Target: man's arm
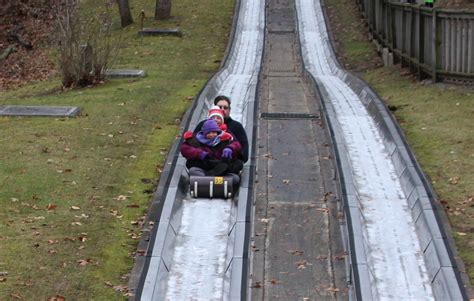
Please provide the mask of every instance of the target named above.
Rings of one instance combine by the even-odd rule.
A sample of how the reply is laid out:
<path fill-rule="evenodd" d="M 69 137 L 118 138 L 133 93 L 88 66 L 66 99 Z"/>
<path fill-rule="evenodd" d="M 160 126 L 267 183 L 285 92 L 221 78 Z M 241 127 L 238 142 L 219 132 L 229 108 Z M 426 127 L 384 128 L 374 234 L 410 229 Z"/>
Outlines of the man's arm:
<path fill-rule="evenodd" d="M 248 140 L 245 129 L 244 128 L 241 123 L 234 120 L 233 119 L 232 125 L 232 129 L 230 125 L 229 127 L 230 131 L 234 134 L 236 138 L 240 143 L 242 148 L 241 151 L 242 158 L 244 162 L 248 162 L 248 155 L 249 149 Z"/>
<path fill-rule="evenodd" d="M 196 127 L 193 132 L 194 134 L 198 133 L 201 129 L 203 125 L 206 120 L 207 119 L 200 121 Z"/>

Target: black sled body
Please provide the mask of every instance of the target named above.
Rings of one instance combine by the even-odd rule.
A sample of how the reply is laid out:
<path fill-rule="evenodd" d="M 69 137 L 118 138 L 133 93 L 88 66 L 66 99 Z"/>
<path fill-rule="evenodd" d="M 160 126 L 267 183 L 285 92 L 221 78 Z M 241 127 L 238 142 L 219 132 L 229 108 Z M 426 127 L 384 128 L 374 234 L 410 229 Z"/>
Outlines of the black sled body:
<path fill-rule="evenodd" d="M 234 194 L 233 187 L 233 176 L 190 176 L 190 191 L 191 197 L 196 198 L 232 198 Z"/>

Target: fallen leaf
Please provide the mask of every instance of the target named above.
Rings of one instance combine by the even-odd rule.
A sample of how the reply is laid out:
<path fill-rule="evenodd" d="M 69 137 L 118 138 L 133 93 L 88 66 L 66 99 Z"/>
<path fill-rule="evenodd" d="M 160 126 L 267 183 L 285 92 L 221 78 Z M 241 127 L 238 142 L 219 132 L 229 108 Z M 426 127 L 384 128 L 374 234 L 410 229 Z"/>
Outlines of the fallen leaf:
<path fill-rule="evenodd" d="M 74 210 L 80 210 L 80 207 L 76 206 L 71 206 L 71 209 Z"/>
<path fill-rule="evenodd" d="M 113 288 L 115 291 L 124 293 L 127 292 L 128 292 L 128 286 L 126 285 L 114 285 Z"/>
<path fill-rule="evenodd" d="M 347 254 L 346 252 L 341 253 L 343 254 L 335 255 L 333 258 L 337 260 L 341 260 L 346 259 L 344 258 L 348 255 Z"/>
<path fill-rule="evenodd" d="M 262 286 L 261 282 L 257 281 L 258 282 L 254 282 L 256 283 L 251 287 L 256 288 L 262 288 Z"/>
<path fill-rule="evenodd" d="M 76 218 L 89 218 L 89 216 L 83 213 L 82 214 L 78 216 L 79 215 L 75 215 Z"/>
<path fill-rule="evenodd" d="M 113 284 L 109 281 L 105 281 L 104 283 L 106 286 L 113 287 Z"/>
<path fill-rule="evenodd" d="M 57 207 L 57 205 L 53 204 L 52 205 L 51 203 L 47 205 L 46 208 L 48 211 L 51 211 L 56 209 Z"/>
<path fill-rule="evenodd" d="M 290 253 L 294 255 L 303 255 L 304 253 L 303 251 L 297 250 L 289 250 Z"/>
<path fill-rule="evenodd" d="M 79 259 L 81 260 L 77 260 L 77 262 L 80 266 L 84 266 L 88 265 L 92 263 L 92 260 L 90 259 Z"/>
<path fill-rule="evenodd" d="M 128 197 L 125 195 L 120 195 L 114 198 L 112 199 L 119 201 L 125 201 Z"/>
<path fill-rule="evenodd" d="M 297 266 L 297 268 L 298 270 L 305 269 L 307 264 L 307 261 L 305 260 L 300 261 L 296 262 Z"/>
<path fill-rule="evenodd" d="M 453 185 L 459 184 L 458 183 L 460 179 L 460 177 L 452 177 L 450 178 L 449 178 L 448 182 Z"/>
<path fill-rule="evenodd" d="M 270 159 L 273 159 L 273 157 L 271 153 L 266 153 L 268 154 L 264 154 L 263 157 Z"/>
<path fill-rule="evenodd" d="M 282 281 L 280 281 L 276 279 L 272 279 L 269 281 L 273 284 L 277 284 L 281 282 Z"/>
<path fill-rule="evenodd" d="M 48 298 L 48 301 L 64 301 L 66 300 L 64 296 L 58 295 Z"/>

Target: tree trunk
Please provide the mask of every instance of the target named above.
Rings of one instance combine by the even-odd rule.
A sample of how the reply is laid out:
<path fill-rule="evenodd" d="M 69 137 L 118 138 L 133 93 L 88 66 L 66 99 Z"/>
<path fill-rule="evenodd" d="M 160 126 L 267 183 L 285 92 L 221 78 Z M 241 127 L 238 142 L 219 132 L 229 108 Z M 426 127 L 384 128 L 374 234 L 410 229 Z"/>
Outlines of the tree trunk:
<path fill-rule="evenodd" d="M 117 4 L 118 4 L 122 27 L 125 27 L 133 23 L 133 19 L 131 13 L 129 2 L 128 0 L 117 0 Z"/>
<path fill-rule="evenodd" d="M 167 19 L 171 18 L 171 0 L 156 0 L 155 19 L 158 20 L 163 19 Z"/>

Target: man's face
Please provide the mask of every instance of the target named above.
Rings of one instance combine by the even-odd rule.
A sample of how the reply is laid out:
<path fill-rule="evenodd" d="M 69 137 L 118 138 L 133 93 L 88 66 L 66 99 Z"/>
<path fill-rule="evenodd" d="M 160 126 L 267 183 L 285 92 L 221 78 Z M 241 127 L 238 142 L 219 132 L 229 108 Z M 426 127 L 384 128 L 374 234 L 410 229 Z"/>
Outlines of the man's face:
<path fill-rule="evenodd" d="M 216 105 L 219 106 L 220 109 L 223 110 L 224 114 L 224 118 L 228 118 L 230 115 L 230 106 L 226 100 L 219 100 Z"/>

